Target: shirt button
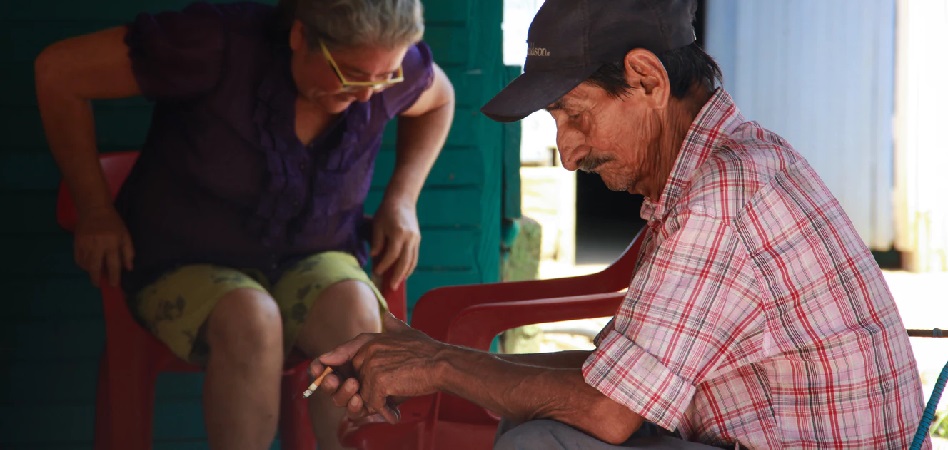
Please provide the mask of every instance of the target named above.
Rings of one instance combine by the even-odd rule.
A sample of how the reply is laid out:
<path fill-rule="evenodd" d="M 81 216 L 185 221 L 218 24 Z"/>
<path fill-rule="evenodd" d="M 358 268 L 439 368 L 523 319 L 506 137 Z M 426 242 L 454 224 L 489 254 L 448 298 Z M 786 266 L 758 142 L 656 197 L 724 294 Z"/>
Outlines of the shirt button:
<path fill-rule="evenodd" d="M 305 171 L 306 169 L 306 164 L 304 163 L 299 163 L 299 167 L 300 171 Z"/>

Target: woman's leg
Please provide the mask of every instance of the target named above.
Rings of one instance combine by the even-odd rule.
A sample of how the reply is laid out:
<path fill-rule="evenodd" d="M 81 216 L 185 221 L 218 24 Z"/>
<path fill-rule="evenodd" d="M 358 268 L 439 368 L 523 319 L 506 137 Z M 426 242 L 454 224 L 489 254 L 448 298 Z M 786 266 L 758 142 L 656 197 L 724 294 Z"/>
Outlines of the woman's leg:
<path fill-rule="evenodd" d="M 140 292 L 136 297 L 135 313 L 178 357 L 207 366 L 203 393 L 205 421 L 211 449 L 246 449 L 261 450 L 269 447 L 276 433 L 279 405 L 279 391 L 283 360 L 282 325 L 277 305 L 263 287 L 252 278 L 237 270 L 207 265 L 194 265 L 180 268 L 164 276 Z"/>
<path fill-rule="evenodd" d="M 248 449 L 261 450 L 269 447 L 275 437 L 279 415 L 280 385 L 284 358 L 280 315 L 276 304 L 267 293 L 252 289 L 238 289 L 227 293 L 217 304 L 207 321 L 206 336 L 209 350 L 203 394 L 206 424 L 210 449 Z"/>
<path fill-rule="evenodd" d="M 366 274 L 351 255 L 338 252 L 327 252 L 306 259 L 285 273 L 274 289 L 274 295 L 284 315 L 285 341 L 293 344 L 309 357 L 315 357 L 328 351 L 362 333 L 380 331 L 380 307 L 384 308 L 384 302 Z M 344 410 L 334 406 L 329 398 L 321 395 L 314 395 L 310 400 L 310 413 L 320 450 L 332 450 L 342 448 L 338 440 L 338 428 L 344 416 Z"/>

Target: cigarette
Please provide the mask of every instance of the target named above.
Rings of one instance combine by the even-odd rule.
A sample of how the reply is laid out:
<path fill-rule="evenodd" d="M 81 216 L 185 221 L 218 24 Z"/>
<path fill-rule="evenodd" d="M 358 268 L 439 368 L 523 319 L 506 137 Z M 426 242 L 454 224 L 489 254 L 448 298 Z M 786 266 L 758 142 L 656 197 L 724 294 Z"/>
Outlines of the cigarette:
<path fill-rule="evenodd" d="M 303 395 L 306 398 L 310 397 L 313 394 L 324 379 L 327 376 L 333 371 L 331 367 L 326 367 L 322 373 L 312 382 L 304 392 Z"/>

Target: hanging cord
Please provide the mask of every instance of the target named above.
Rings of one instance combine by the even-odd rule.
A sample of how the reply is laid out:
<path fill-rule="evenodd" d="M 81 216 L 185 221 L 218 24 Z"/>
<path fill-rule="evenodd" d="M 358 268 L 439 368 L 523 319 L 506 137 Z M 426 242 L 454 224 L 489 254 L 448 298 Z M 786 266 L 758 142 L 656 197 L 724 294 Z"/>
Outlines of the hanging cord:
<path fill-rule="evenodd" d="M 910 450 L 920 450 L 925 437 L 928 435 L 931 424 L 934 418 L 936 408 L 938 404 L 948 376 L 948 363 L 946 363 L 939 376 L 936 382 L 931 396 L 924 411 L 919 427 L 916 432 Z"/>

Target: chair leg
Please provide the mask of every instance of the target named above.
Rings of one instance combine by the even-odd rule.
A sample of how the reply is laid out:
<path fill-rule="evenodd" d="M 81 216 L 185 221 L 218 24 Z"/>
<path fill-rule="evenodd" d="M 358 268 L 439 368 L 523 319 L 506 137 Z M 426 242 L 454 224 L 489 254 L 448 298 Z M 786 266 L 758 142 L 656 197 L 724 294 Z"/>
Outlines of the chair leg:
<path fill-rule="evenodd" d="M 309 416 L 308 400 L 302 396 L 302 392 L 310 382 L 308 372 L 301 366 L 290 371 L 283 376 L 281 387 L 280 428 L 281 450 L 312 450 L 316 448 L 316 442 Z"/>
<path fill-rule="evenodd" d="M 143 353 L 127 353 L 121 358 L 114 358 L 108 351 L 103 356 L 104 361 L 100 363 L 99 386 L 106 385 L 97 396 L 97 415 L 101 412 L 103 416 L 97 416 L 96 433 L 96 450 L 120 450 L 137 449 L 148 450 L 152 448 L 152 439 L 156 381 L 157 373 Z"/>
<path fill-rule="evenodd" d="M 95 414 L 94 445 L 94 450 L 109 450 L 111 447 L 111 440 L 109 435 L 111 424 L 111 414 L 109 408 L 110 402 L 109 391 L 108 360 L 104 354 L 100 358 L 97 379 Z"/>

